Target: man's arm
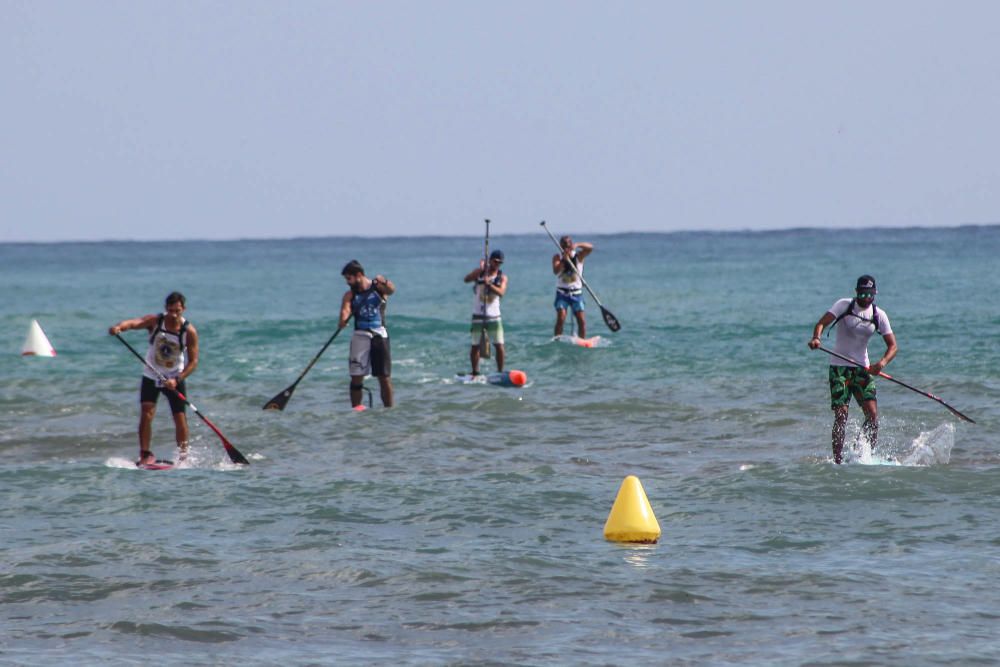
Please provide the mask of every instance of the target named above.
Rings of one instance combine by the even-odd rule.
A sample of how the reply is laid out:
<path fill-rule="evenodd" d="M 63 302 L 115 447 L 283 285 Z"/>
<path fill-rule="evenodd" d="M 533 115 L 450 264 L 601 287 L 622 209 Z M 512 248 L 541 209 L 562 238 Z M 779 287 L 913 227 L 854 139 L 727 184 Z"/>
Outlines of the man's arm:
<path fill-rule="evenodd" d="M 808 345 L 810 349 L 817 349 L 821 344 L 820 337 L 823 331 L 829 324 L 835 320 L 835 316 L 831 312 L 826 312 L 817 322 L 814 327 L 812 339 L 809 341 Z"/>
<path fill-rule="evenodd" d="M 593 244 L 588 242 L 583 242 L 575 244 L 576 256 L 577 260 L 581 261 L 589 255 L 594 249 Z"/>
<path fill-rule="evenodd" d="M 392 295 L 395 291 L 395 287 L 392 281 L 381 275 L 376 275 L 373 281 L 378 292 L 385 297 Z"/>
<path fill-rule="evenodd" d="M 348 290 L 343 297 L 340 312 L 338 328 L 345 328 L 351 316 L 351 305 L 352 291 Z"/>
<path fill-rule="evenodd" d="M 199 340 L 197 331 L 194 326 L 189 324 L 185 333 L 186 353 L 187 358 L 184 371 L 179 376 L 178 381 L 184 380 L 194 372 L 199 362 Z"/>
<path fill-rule="evenodd" d="M 464 277 L 463 282 L 468 283 L 477 281 L 481 278 L 484 270 L 484 262 L 480 259 L 479 267 L 471 271 Z"/>
<path fill-rule="evenodd" d="M 494 293 L 501 297 L 504 296 L 507 289 L 508 282 L 508 278 L 506 274 L 502 274 L 499 286 L 490 282 L 486 284 L 487 288 Z"/>
<path fill-rule="evenodd" d="M 151 331 L 154 326 L 158 318 L 158 314 L 150 314 L 143 316 L 124 320 L 114 325 L 109 328 L 109 335 L 116 335 L 124 331 L 143 328 Z"/>
<path fill-rule="evenodd" d="M 887 348 L 881 359 L 877 363 L 873 364 L 868 367 L 869 372 L 876 375 L 882 371 L 892 360 L 896 355 L 898 350 L 894 334 L 885 334 L 883 338 Z"/>

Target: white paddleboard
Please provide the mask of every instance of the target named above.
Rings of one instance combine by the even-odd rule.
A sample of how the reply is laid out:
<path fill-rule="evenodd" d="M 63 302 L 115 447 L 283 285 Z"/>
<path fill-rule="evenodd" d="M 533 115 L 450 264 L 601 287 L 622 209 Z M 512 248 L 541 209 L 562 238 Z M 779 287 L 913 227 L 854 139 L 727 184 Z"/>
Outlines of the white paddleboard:
<path fill-rule="evenodd" d="M 470 374 L 457 374 L 455 378 L 456 382 L 463 384 L 490 384 L 498 386 L 515 387 L 523 387 L 527 382 L 527 376 L 525 372 L 517 370 L 474 375 Z"/>

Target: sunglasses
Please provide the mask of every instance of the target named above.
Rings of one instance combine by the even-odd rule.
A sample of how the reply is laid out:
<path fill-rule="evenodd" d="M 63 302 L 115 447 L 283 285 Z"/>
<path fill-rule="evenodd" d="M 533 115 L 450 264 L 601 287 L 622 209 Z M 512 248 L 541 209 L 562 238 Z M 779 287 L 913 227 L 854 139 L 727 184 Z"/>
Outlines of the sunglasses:
<path fill-rule="evenodd" d="M 874 293 L 861 292 L 857 293 L 857 298 L 862 299 L 872 299 L 876 296 L 875 295 Z"/>

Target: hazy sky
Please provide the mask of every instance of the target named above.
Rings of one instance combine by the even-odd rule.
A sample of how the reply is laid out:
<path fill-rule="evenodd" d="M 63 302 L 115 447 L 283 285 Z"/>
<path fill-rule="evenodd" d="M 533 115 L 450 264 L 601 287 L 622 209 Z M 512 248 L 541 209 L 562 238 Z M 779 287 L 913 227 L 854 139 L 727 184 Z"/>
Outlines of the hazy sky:
<path fill-rule="evenodd" d="M 248 238 L 337 235 L 479 234 L 488 216 L 495 234 L 537 232 L 540 219 L 568 232 L 988 224 L 1000 220 L 1000 2 L 699 2 L 329 2 L 0 1 L 0 240 Z"/>

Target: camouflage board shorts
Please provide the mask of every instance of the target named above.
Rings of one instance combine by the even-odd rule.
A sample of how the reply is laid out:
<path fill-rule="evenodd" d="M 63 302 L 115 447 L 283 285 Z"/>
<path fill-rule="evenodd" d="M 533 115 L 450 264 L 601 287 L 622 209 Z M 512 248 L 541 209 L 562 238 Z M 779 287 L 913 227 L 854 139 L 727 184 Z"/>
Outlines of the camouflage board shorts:
<path fill-rule="evenodd" d="M 831 396 L 831 408 L 848 405 L 852 394 L 859 405 L 868 400 L 876 400 L 876 388 L 874 378 L 868 371 L 862 368 L 851 366 L 829 366 L 829 380 Z"/>

